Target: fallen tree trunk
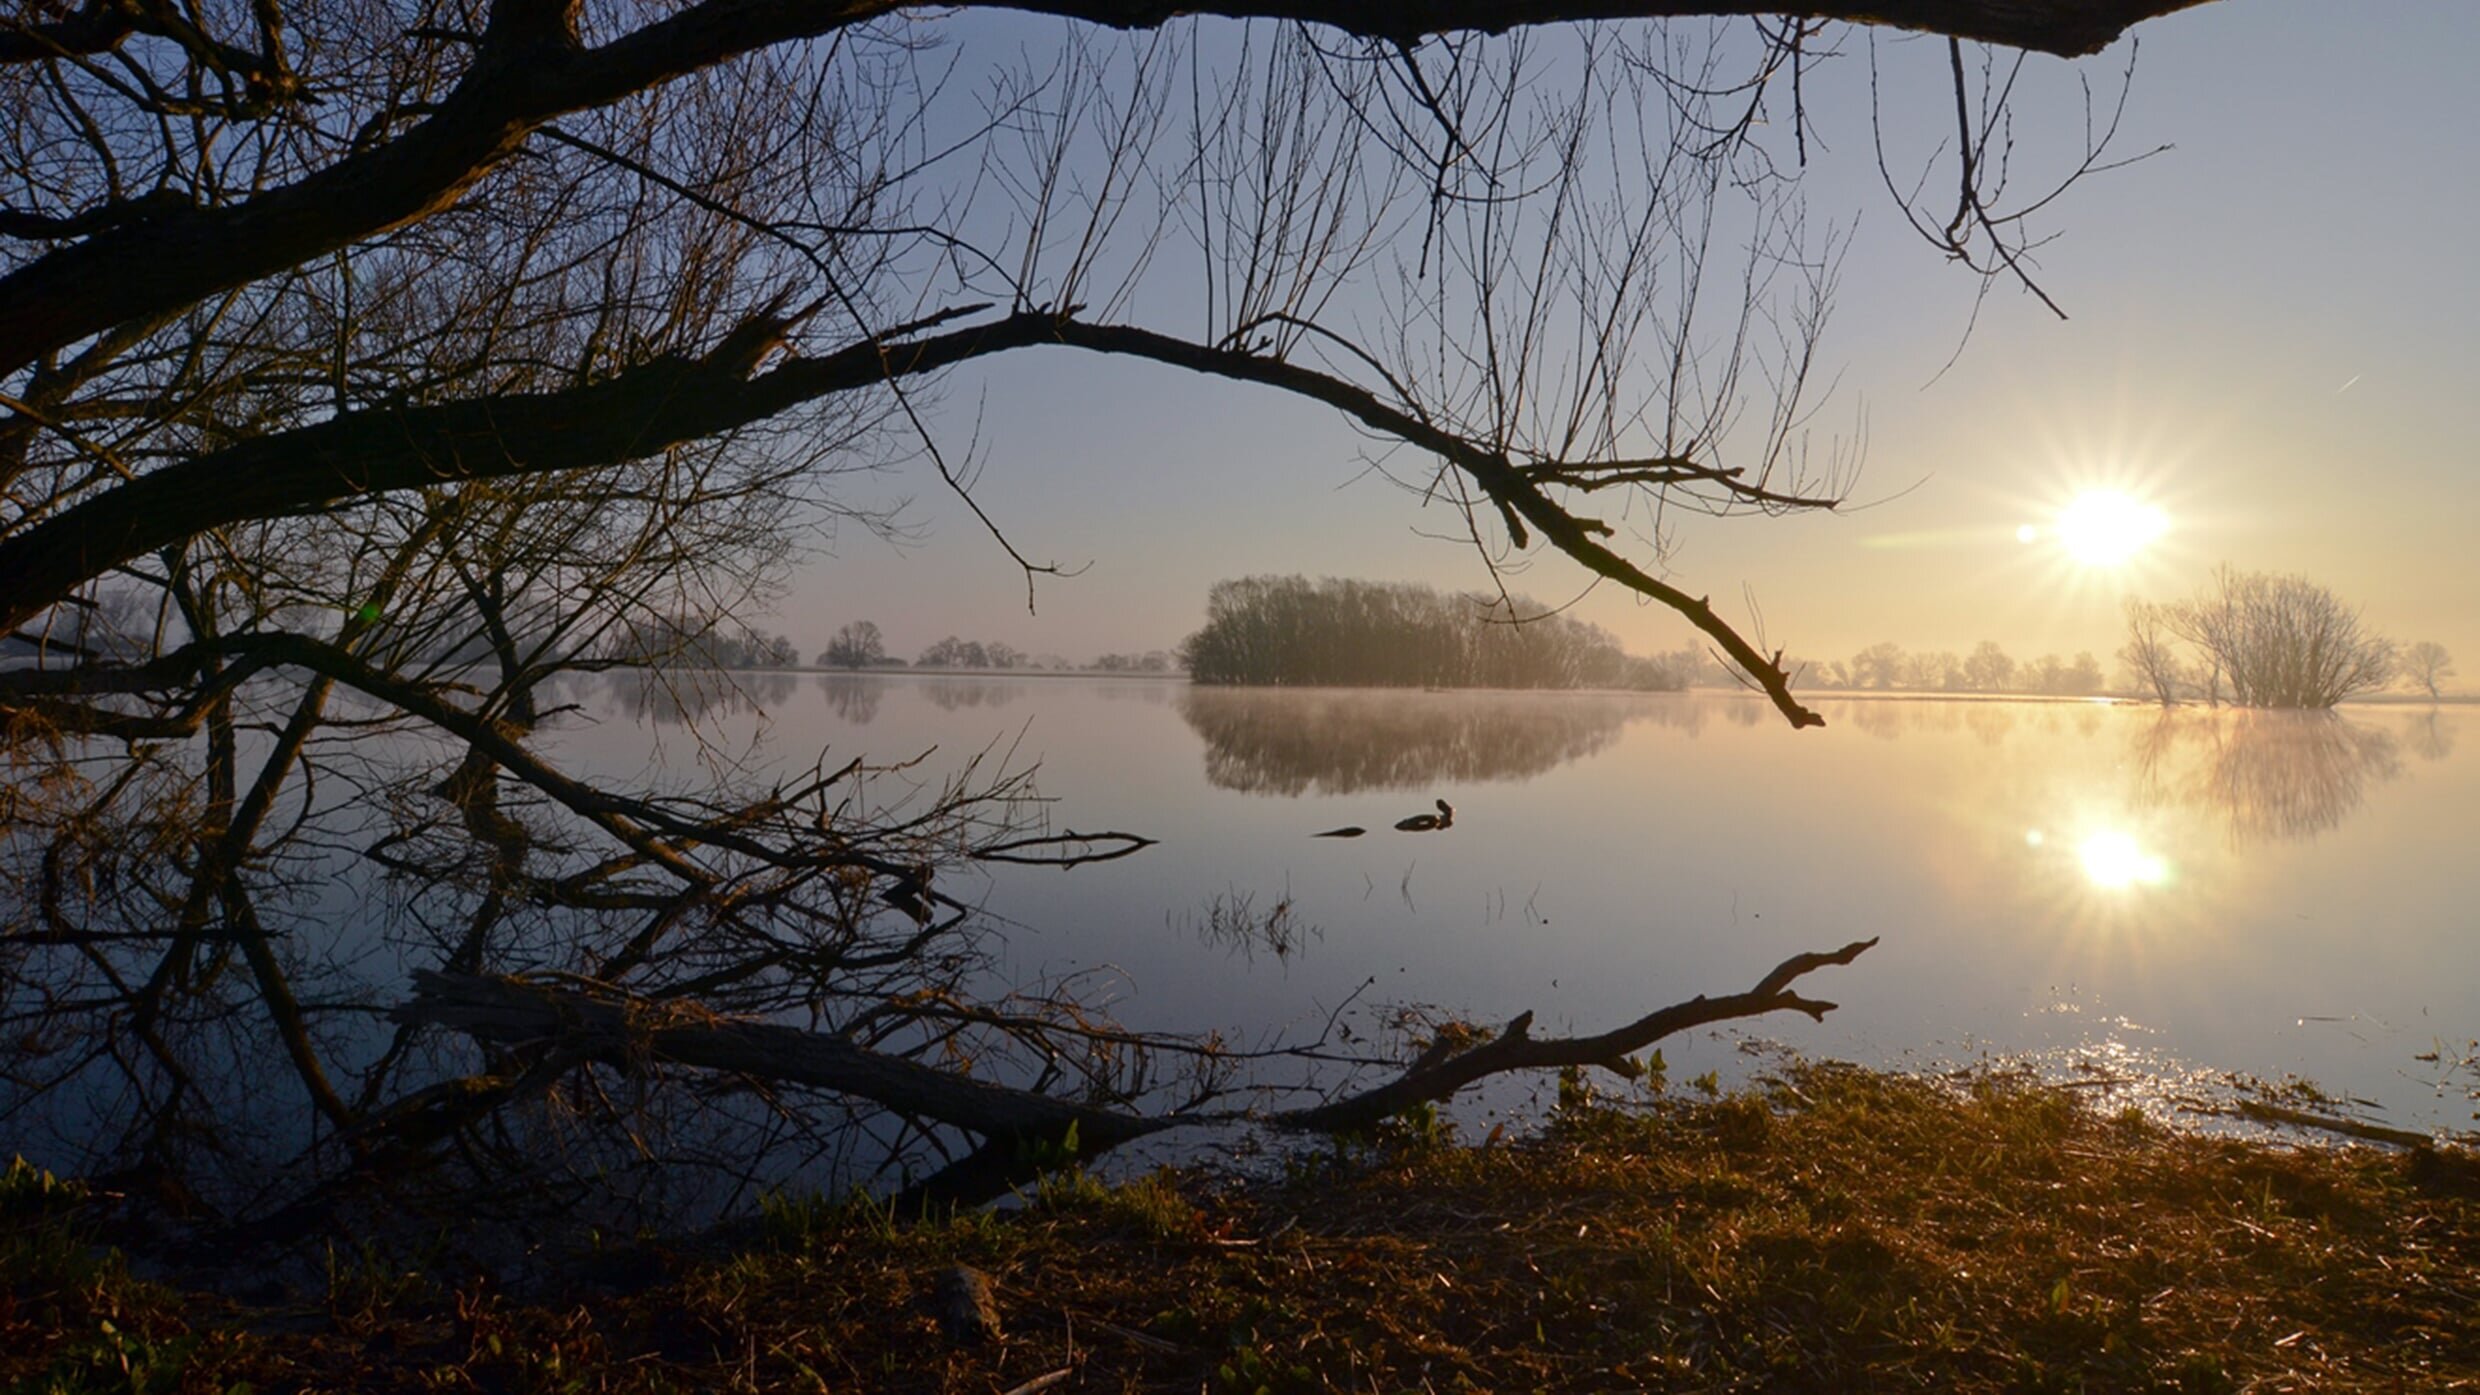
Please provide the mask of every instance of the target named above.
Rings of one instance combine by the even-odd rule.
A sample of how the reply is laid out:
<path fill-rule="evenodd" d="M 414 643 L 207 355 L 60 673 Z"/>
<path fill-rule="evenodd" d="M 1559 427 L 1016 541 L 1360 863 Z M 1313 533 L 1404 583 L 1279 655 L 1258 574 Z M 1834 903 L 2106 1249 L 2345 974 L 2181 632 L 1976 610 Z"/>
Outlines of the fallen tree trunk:
<path fill-rule="evenodd" d="M 1181 1122 L 1114 1111 L 976 1079 L 856 1045 L 842 1038 L 769 1023 L 727 1018 L 687 1004 L 596 994 L 540 980 L 416 971 L 414 998 L 389 1013 L 402 1024 L 442 1026 L 495 1044 L 545 1046 L 625 1069 L 668 1063 L 804 1085 L 865 1099 L 913 1117 L 996 1138 L 1038 1139 L 1064 1136 L 1072 1127 L 1085 1147 L 1099 1151 Z"/>
<path fill-rule="evenodd" d="M 1383 1083 L 1309 1107 L 1278 1111 L 1144 1115 L 980 1080 L 857 1045 L 841 1037 L 715 1014 L 691 1004 L 655 1002 L 563 981 L 417 971 L 414 996 L 389 1014 L 399 1023 L 441 1027 L 498 1045 L 540 1048 L 617 1067 L 683 1066 L 809 1086 L 864 1100 L 911 1119 L 950 1126 L 979 1136 L 982 1145 L 903 1195 L 904 1205 L 968 1204 L 999 1195 L 1051 1166 L 1087 1159 L 1134 1139 L 1180 1126 L 1251 1121 L 1297 1131 L 1340 1133 L 1364 1130 L 1415 1105 L 1445 1101 L 1481 1079 L 1513 1071 L 1597 1066 L 1633 1076 L 1638 1070 L 1629 1056 L 1668 1036 L 1700 1026 L 1791 1010 L 1820 1020 L 1837 1005 L 1792 992 L 1792 983 L 1819 968 L 1849 964 L 1878 941 L 1872 937 L 1830 952 L 1793 955 L 1744 993 L 1692 999 L 1662 1008 L 1608 1033 L 1536 1039 L 1528 1011 L 1486 1041 L 1458 1052 L 1442 1041 Z"/>

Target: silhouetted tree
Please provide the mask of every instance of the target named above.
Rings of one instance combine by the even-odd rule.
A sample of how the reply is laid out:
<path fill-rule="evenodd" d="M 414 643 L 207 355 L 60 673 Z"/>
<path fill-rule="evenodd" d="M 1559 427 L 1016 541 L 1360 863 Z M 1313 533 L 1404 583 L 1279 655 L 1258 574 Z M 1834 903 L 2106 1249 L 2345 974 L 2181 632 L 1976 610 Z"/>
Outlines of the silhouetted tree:
<path fill-rule="evenodd" d="M 820 656 L 820 666 L 859 669 L 880 664 L 886 657 L 882 632 L 874 622 L 862 620 L 848 623 L 841 627 Z"/>
<path fill-rule="evenodd" d="M 2084 696 L 2099 692 L 2105 680 L 2097 658 L 2087 652 L 2079 652 L 2070 662 L 2055 654 L 2046 654 L 2024 666 L 2020 683 L 2026 692 L 2055 696 Z"/>
<path fill-rule="evenodd" d="M 915 667 L 946 667 L 979 668 L 992 666 L 987 648 L 979 641 L 963 641 L 954 636 L 948 636 L 927 647 L 915 660 Z"/>
<path fill-rule="evenodd" d="M 2401 657 L 2405 679 L 2411 684 L 2425 691 L 2434 701 L 2440 697 L 2440 684 L 2443 679 L 2453 676 L 2456 671 L 2450 654 L 2440 643 L 2424 639 L 2404 647 Z"/>
<path fill-rule="evenodd" d="M 2165 607 L 2129 596 L 2124 604 L 2129 639 L 2119 652 L 2120 660 L 2127 665 L 2138 685 L 2165 707 L 2175 703 L 2182 683 L 2181 668 Z"/>
<path fill-rule="evenodd" d="M 1995 693 L 2009 690 L 2017 664 L 1995 641 L 1982 640 L 1964 662 L 1964 681 L 1974 691 Z"/>
<path fill-rule="evenodd" d="M 1904 674 L 1904 651 L 1897 645 L 1889 641 L 1875 644 L 1853 656 L 1849 664 L 1849 675 L 1855 687 L 1883 690 L 1893 689 L 1902 685 Z"/>
<path fill-rule="evenodd" d="M 2359 614 L 2328 590 L 2296 575 L 2236 572 L 2226 566 L 2216 571 L 2212 585 L 2192 600 L 2170 606 L 2164 613 L 2169 629 L 2202 651 L 2240 704 L 2257 707 L 2326 708 L 2356 694 L 2380 689 L 2390 680 L 2394 667 L 2393 644 L 2365 627 Z"/>

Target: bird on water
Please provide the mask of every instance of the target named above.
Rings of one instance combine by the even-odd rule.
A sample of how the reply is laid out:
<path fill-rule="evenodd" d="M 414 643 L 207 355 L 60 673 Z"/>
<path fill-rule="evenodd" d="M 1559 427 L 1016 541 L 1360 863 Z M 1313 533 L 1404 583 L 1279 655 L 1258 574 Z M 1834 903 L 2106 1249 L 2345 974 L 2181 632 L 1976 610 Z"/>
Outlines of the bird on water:
<path fill-rule="evenodd" d="M 1442 798 L 1435 801 L 1438 812 L 1417 814 L 1399 821 L 1394 825 L 1399 831 L 1416 832 L 1442 830 L 1452 826 L 1454 815 L 1453 807 Z"/>

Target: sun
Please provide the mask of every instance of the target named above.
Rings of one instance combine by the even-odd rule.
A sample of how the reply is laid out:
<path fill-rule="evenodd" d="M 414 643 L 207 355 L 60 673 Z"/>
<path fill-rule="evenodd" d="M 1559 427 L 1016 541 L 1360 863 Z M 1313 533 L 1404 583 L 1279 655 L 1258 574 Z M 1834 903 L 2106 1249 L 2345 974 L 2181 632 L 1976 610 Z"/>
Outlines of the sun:
<path fill-rule="evenodd" d="M 2074 560 L 2086 566 L 2119 566 L 2131 560 L 2168 532 L 2168 520 L 2162 510 L 2116 490 L 2091 490 L 2079 493 L 2058 515 L 2053 529 L 2061 545 Z"/>

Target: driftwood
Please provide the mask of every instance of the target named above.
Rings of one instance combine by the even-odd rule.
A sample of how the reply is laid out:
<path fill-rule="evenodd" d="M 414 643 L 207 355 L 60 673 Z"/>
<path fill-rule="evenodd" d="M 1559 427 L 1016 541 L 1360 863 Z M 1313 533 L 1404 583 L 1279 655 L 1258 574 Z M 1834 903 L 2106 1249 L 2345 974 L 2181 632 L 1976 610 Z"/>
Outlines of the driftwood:
<path fill-rule="evenodd" d="M 2438 1141 L 2426 1134 L 2337 1116 L 2318 1114 L 2254 1100 L 2239 1100 L 2230 1111 L 2253 1122 L 2325 1131 L 2360 1140 L 2414 1149 L 2434 1148 Z"/>
<path fill-rule="evenodd" d="M 1801 997 L 1789 989 L 1794 980 L 1822 967 L 1847 965 L 1879 941 L 1874 937 L 1829 953 L 1803 953 L 1783 962 L 1748 992 L 1720 997 L 1699 997 L 1658 1010 L 1611 1032 L 1585 1037 L 1535 1038 L 1530 1035 L 1533 1013 L 1519 1014 L 1495 1037 L 1460 1054 L 1446 1055 L 1433 1049 L 1393 1081 L 1319 1106 L 1272 1115 L 1269 1123 L 1306 1131 L 1345 1132 L 1363 1129 L 1415 1105 L 1444 1100 L 1485 1077 L 1510 1071 L 1599 1066 L 1632 1078 L 1638 1071 L 1627 1058 L 1666 1037 L 1701 1026 L 1786 1010 L 1800 1011 L 1819 1021 L 1837 1004 Z"/>
<path fill-rule="evenodd" d="M 1831 952 L 1795 954 L 1744 993 L 1692 999 L 1660 1009 L 1612 1031 L 1590 1036 L 1535 1038 L 1532 1012 L 1522 1013 L 1494 1036 L 1459 1052 L 1443 1039 L 1387 1081 L 1316 1105 L 1291 1110 L 1148 1116 L 970 1078 L 867 1048 L 843 1038 L 764 1022 L 722 1017 L 689 1004 L 652 1002 L 569 979 L 545 980 L 417 971 L 414 997 L 389 1014 L 398 1023 L 441 1027 L 499 1045 L 550 1048 L 563 1057 L 632 1069 L 669 1064 L 805 1085 L 868 1101 L 911 1118 L 955 1127 L 981 1137 L 981 1146 L 899 1199 L 905 1204 L 986 1200 L 1037 1174 L 1040 1159 L 1067 1157 L 1060 1144 L 1074 1139 L 1073 1155 L 1087 1159 L 1128 1141 L 1178 1126 L 1251 1120 L 1290 1130 L 1333 1133 L 1359 1132 L 1419 1104 L 1443 1101 L 1486 1077 L 1513 1071 L 1595 1066 L 1634 1076 L 1633 1054 L 1681 1030 L 1790 1009 L 1820 1020 L 1837 1005 L 1794 993 L 1792 983 L 1819 968 L 1848 964 L 1879 941 L 1872 937 Z"/>

